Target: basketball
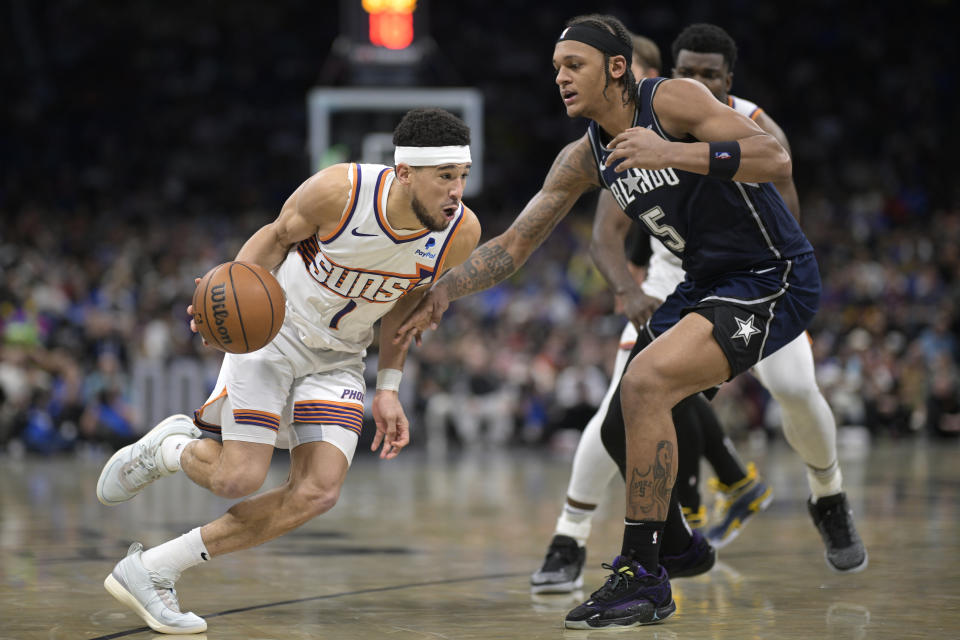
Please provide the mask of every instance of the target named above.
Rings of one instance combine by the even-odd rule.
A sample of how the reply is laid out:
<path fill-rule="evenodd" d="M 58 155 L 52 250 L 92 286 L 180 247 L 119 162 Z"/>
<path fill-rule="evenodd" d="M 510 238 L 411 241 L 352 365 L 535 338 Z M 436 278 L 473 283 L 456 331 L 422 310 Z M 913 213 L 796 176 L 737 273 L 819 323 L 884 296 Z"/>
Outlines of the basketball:
<path fill-rule="evenodd" d="M 255 351 L 267 345 L 279 331 L 285 316 L 285 294 L 277 281 L 267 270 L 256 264 L 238 261 L 222 263 L 209 271 L 199 282 L 193 296 L 193 317 L 198 331 L 210 346 L 229 353 L 247 353 Z"/>

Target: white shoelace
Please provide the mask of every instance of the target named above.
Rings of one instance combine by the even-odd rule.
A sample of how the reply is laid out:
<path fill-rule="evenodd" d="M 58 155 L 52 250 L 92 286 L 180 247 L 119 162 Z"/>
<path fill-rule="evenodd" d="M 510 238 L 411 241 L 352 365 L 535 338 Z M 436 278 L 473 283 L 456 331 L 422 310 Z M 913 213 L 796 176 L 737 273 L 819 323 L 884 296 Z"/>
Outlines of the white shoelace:
<path fill-rule="evenodd" d="M 162 577 L 159 573 L 148 569 L 148 574 L 154 587 L 158 597 L 169 609 L 177 613 L 181 613 L 175 587 L 175 582 L 171 579 Z"/>
<path fill-rule="evenodd" d="M 121 471 L 121 482 L 128 491 L 137 491 L 145 485 L 159 478 L 162 474 L 158 468 L 156 462 L 152 456 L 143 455 L 146 447 L 138 447 L 139 451 L 137 451 L 132 460 L 126 463 Z"/>

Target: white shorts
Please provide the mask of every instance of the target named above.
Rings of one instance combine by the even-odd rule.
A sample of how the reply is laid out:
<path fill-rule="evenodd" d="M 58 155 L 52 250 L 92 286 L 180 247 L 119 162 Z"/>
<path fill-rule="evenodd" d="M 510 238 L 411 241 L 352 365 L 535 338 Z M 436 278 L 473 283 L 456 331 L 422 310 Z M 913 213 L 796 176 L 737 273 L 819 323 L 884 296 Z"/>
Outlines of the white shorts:
<path fill-rule="evenodd" d="M 330 442 L 344 453 L 349 463 L 354 455 L 363 421 L 363 399 L 366 388 L 363 376 L 363 354 L 309 348 L 300 341 L 294 328 L 285 323 L 277 337 L 266 347 L 250 354 L 226 354 L 214 389 L 205 404 L 194 412 L 194 422 L 201 430 L 224 439 L 267 444 L 292 449 L 301 444 L 319 441 Z"/>

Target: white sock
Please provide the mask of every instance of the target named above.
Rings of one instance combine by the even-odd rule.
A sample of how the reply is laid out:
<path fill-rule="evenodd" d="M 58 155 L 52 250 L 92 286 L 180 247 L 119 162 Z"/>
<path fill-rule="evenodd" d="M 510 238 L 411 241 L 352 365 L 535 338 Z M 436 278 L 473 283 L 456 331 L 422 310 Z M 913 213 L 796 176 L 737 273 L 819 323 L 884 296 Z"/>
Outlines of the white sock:
<path fill-rule="evenodd" d="M 182 435 L 171 435 L 163 440 L 160 447 L 160 452 L 163 464 L 170 472 L 180 471 L 180 458 L 186 445 L 195 439 Z"/>
<path fill-rule="evenodd" d="M 838 463 L 835 459 L 834 462 L 825 469 L 820 469 L 807 465 L 807 477 L 808 481 L 814 501 L 822 497 L 839 494 L 842 490 L 842 475 Z"/>
<path fill-rule="evenodd" d="M 149 570 L 158 572 L 162 576 L 176 581 L 184 570 L 209 560 L 210 556 L 202 540 L 201 529 L 197 527 L 184 535 L 147 550 L 142 553 L 142 561 L 145 567 Z"/>
<path fill-rule="evenodd" d="M 562 513 L 558 519 L 555 531 L 555 535 L 564 535 L 575 538 L 580 546 L 585 546 L 590 534 L 594 509 L 583 509 L 575 507 L 565 503 Z"/>

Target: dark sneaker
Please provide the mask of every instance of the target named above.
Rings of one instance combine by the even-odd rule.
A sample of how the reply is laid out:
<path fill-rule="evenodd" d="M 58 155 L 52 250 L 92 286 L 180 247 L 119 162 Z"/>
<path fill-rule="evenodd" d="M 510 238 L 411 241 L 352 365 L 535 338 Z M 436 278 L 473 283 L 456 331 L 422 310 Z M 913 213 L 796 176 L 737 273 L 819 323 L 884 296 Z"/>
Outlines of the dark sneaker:
<path fill-rule="evenodd" d="M 661 553 L 659 558 L 661 566 L 666 570 L 670 578 L 691 577 L 705 573 L 711 569 L 716 561 L 716 551 L 698 530 L 693 530 L 692 539 L 687 550 L 680 554 L 671 556 Z"/>
<path fill-rule="evenodd" d="M 866 568 L 868 563 L 868 555 L 864 545 L 855 528 L 852 511 L 849 506 L 844 492 L 835 495 L 822 497 L 815 502 L 808 500 L 808 510 L 825 544 L 825 557 L 828 567 L 838 572 L 847 573 L 859 572 Z"/>
<path fill-rule="evenodd" d="M 719 492 L 715 519 L 718 523 L 707 531 L 707 539 L 717 549 L 721 548 L 737 537 L 752 516 L 766 509 L 773 500 L 772 489 L 758 476 L 754 463 L 749 463 L 747 476 L 731 486 L 724 485 L 714 478 L 710 478 L 710 485 Z"/>
<path fill-rule="evenodd" d="M 657 623 L 671 616 L 676 610 L 667 573 L 663 567 L 659 567 L 659 575 L 654 576 L 646 572 L 642 566 L 624 556 L 618 556 L 612 565 L 603 564 L 602 567 L 612 571 L 605 584 L 591 595 L 590 599 L 568 613 L 565 620 L 566 629 L 593 629 L 609 627 L 629 627 Z"/>
<path fill-rule="evenodd" d="M 577 541 L 569 536 L 561 535 L 555 535 L 550 545 L 543 564 L 539 570 L 531 575 L 531 592 L 535 594 L 542 593 L 568 593 L 583 587 L 583 580 L 582 571 L 586 555 L 586 548 L 578 545 Z"/>

